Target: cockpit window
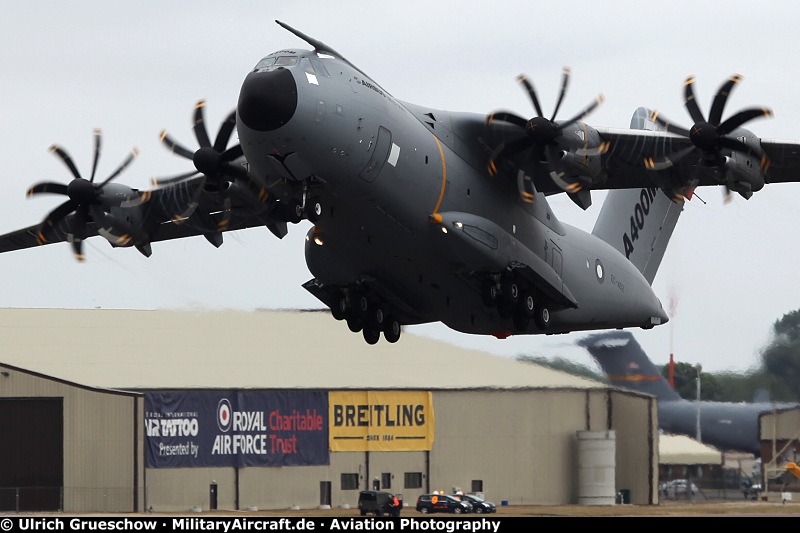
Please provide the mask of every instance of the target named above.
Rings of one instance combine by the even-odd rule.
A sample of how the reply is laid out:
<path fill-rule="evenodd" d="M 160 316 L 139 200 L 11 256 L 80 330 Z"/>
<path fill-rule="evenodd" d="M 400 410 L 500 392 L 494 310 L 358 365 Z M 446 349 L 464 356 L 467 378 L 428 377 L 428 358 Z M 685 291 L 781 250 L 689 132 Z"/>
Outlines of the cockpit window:
<path fill-rule="evenodd" d="M 322 61 L 313 58 L 310 60 L 314 69 L 318 75 L 325 77 L 330 77 L 326 67 L 325 66 Z"/>
<path fill-rule="evenodd" d="M 297 64 L 298 58 L 293 56 L 279 56 L 275 62 L 275 66 L 293 66 Z"/>
<path fill-rule="evenodd" d="M 275 63 L 275 57 L 266 57 L 261 60 L 256 66 L 254 70 L 258 70 L 265 69 L 271 66 Z"/>
<path fill-rule="evenodd" d="M 255 66 L 254 71 L 268 71 L 284 67 L 290 67 L 295 65 L 299 62 L 297 56 L 278 56 L 273 55 L 264 58 Z"/>

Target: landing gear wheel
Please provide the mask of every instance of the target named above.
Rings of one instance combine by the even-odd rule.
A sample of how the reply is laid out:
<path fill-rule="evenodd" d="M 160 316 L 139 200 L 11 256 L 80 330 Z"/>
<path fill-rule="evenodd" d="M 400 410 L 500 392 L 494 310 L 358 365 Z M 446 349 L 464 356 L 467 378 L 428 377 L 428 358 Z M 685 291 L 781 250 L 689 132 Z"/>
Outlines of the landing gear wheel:
<path fill-rule="evenodd" d="M 460 506 L 453 508 L 453 512 L 456 514 L 461 514 L 462 512 L 462 508 Z"/>
<path fill-rule="evenodd" d="M 287 222 L 294 223 L 298 223 L 302 220 L 303 216 L 303 211 L 301 203 L 295 199 L 290 199 L 285 202 L 282 210 L 283 212 L 283 216 Z"/>
<path fill-rule="evenodd" d="M 397 319 L 391 316 L 386 319 L 383 331 L 385 340 L 390 343 L 394 343 L 398 341 L 400 337 L 401 333 L 401 325 Z"/>
<path fill-rule="evenodd" d="M 519 307 L 519 311 L 523 314 L 528 318 L 533 317 L 536 303 L 534 298 L 532 294 L 528 291 L 523 291 L 520 299 L 518 303 Z"/>
<path fill-rule="evenodd" d="M 501 291 L 504 299 L 512 304 L 516 304 L 518 302 L 520 295 L 520 291 L 519 284 L 516 280 L 513 274 L 503 276 L 501 283 Z"/>
<path fill-rule="evenodd" d="M 423 514 L 428 514 L 429 510 L 427 507 L 422 507 L 418 510 Z"/>
<path fill-rule="evenodd" d="M 318 197 L 312 197 L 307 200 L 305 208 L 305 215 L 308 220 L 313 223 L 317 222 L 321 218 L 322 212 L 322 206 L 321 202 Z"/>
<path fill-rule="evenodd" d="M 375 329 L 367 327 L 362 330 L 362 334 L 365 340 L 368 344 L 373 345 L 379 341 L 380 337 L 380 330 Z"/>
<path fill-rule="evenodd" d="M 346 297 L 342 296 L 341 298 L 337 300 L 331 308 L 331 312 L 333 317 L 337 320 L 342 320 L 346 318 L 346 314 L 349 308 L 349 305 Z"/>
<path fill-rule="evenodd" d="M 534 321 L 538 329 L 542 330 L 546 330 L 549 328 L 551 321 L 551 315 L 549 309 L 546 305 L 540 303 L 536 305 L 536 308 L 534 314 Z"/>
<path fill-rule="evenodd" d="M 482 284 L 481 290 L 481 295 L 483 303 L 486 307 L 493 307 L 497 304 L 498 296 L 498 290 L 496 285 L 493 280 L 489 279 Z"/>
<path fill-rule="evenodd" d="M 363 326 L 363 322 L 360 317 L 350 316 L 346 318 L 348 327 L 352 333 L 357 333 L 362 331 Z"/>

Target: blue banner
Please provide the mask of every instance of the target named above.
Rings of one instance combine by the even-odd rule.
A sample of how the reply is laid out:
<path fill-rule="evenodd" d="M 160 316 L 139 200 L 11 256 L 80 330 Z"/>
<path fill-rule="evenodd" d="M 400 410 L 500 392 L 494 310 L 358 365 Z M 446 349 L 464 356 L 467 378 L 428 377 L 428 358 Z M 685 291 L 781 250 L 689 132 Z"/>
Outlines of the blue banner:
<path fill-rule="evenodd" d="M 321 391 L 230 391 L 170 391 L 145 393 L 146 467 L 151 468 L 283 466 L 330 465 L 328 434 L 328 394 Z"/>

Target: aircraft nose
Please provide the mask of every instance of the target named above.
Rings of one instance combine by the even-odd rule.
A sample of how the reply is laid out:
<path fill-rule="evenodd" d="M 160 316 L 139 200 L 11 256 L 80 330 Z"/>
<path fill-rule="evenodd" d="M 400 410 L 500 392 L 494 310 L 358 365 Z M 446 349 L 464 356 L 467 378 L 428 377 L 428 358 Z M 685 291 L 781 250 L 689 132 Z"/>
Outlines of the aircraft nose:
<path fill-rule="evenodd" d="M 288 69 L 280 68 L 276 70 L 261 72 L 251 72 L 245 79 L 242 85 L 238 102 L 237 111 L 239 119 L 248 127 L 256 131 L 266 132 L 276 130 L 288 122 L 294 114 L 297 107 L 297 88 L 292 74 Z"/>

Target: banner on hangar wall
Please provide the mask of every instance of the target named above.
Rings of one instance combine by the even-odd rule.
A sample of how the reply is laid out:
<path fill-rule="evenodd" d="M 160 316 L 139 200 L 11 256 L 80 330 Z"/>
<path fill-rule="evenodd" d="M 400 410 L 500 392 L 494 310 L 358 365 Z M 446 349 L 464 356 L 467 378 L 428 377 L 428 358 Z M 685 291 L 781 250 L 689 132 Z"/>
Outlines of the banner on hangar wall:
<path fill-rule="evenodd" d="M 431 451 L 434 440 L 434 413 L 431 393 L 424 391 L 338 391 L 329 393 L 330 451 Z"/>
<path fill-rule="evenodd" d="M 148 468 L 283 466 L 330 465 L 328 442 L 328 393 L 323 391 L 175 391 L 145 393 L 145 418 L 146 464 Z"/>

